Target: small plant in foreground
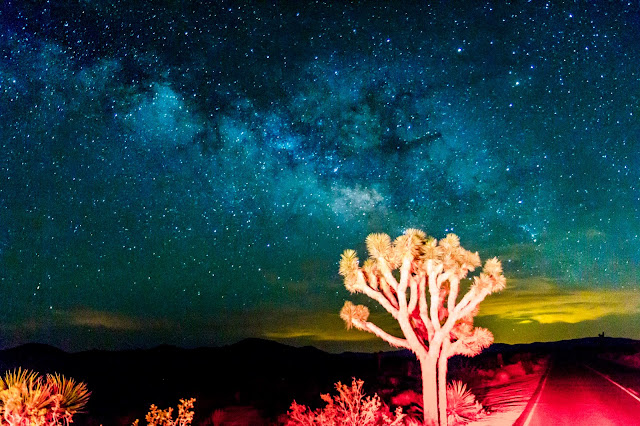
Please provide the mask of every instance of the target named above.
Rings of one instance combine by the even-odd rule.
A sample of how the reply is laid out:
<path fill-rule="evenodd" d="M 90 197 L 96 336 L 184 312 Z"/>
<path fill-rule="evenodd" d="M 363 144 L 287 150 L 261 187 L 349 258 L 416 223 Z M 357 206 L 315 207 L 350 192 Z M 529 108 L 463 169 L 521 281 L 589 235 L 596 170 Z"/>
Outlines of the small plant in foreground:
<path fill-rule="evenodd" d="M 403 424 L 404 415 L 401 408 L 396 409 L 394 414 L 389 413 L 387 407 L 383 405 L 378 395 L 365 397 L 362 388 L 364 382 L 354 378 L 350 387 L 339 382 L 335 384 L 338 395 L 332 397 L 328 394 L 321 394 L 321 399 L 327 403 L 326 407 L 314 411 L 307 407 L 293 402 L 287 415 L 286 426 L 375 426 L 384 425 L 397 426 Z"/>
<path fill-rule="evenodd" d="M 464 423 L 475 419 L 483 412 L 483 408 L 481 404 L 477 402 L 475 396 L 471 391 L 467 389 L 466 384 L 460 381 L 454 381 L 447 385 L 447 416 L 448 424 L 452 425 Z"/>
<path fill-rule="evenodd" d="M 0 425 L 21 426 L 40 426 L 67 425 L 72 422 L 73 415 L 81 411 L 86 405 L 91 394 L 84 383 L 76 382 L 73 378 L 68 379 L 61 375 L 57 374 L 41 376 L 35 371 L 19 369 L 7 372 L 0 379 Z"/>
<path fill-rule="evenodd" d="M 152 404 L 145 418 L 148 426 L 190 426 L 194 416 L 193 406 L 196 398 L 192 398 L 187 400 L 181 398 L 178 407 L 178 416 L 174 421 L 173 416 L 173 408 L 170 407 L 165 410 L 160 410 L 156 405 Z M 135 420 L 132 426 L 138 426 L 140 420 Z"/>

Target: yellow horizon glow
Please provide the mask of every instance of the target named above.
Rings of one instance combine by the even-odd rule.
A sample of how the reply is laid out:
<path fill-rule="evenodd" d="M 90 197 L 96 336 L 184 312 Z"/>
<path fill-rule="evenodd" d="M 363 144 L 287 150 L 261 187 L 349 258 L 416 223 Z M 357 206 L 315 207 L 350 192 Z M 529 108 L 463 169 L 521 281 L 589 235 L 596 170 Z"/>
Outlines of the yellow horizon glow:
<path fill-rule="evenodd" d="M 575 324 L 585 321 L 595 320 L 612 315 L 625 315 L 640 313 L 640 292 L 634 289 L 595 288 L 591 289 L 577 288 L 564 288 L 552 280 L 544 278 L 532 278 L 508 280 L 508 288 L 501 293 L 489 296 L 481 303 L 478 318 L 489 316 L 494 316 L 524 324 L 534 322 L 542 324 L 563 323 Z"/>
<path fill-rule="evenodd" d="M 568 288 L 565 284 L 543 277 L 533 277 L 525 279 L 507 279 L 507 288 L 500 293 L 488 296 L 481 304 L 477 319 L 478 325 L 487 326 L 494 334 L 496 342 L 519 343 L 577 338 L 593 335 L 593 328 L 623 321 L 618 318 L 640 314 L 640 291 L 627 288 Z M 300 312 L 297 321 L 294 313 L 285 324 L 280 324 L 277 329 L 269 330 L 262 333 L 266 338 L 283 341 L 302 341 L 325 348 L 333 342 L 336 346 L 364 344 L 375 345 L 377 339 L 381 348 L 390 348 L 387 344 L 370 333 L 358 330 L 347 330 L 336 312 Z M 391 334 L 403 337 L 396 322 L 387 312 L 372 312 L 370 320 Z M 378 304 L 367 299 L 359 302 L 372 308 Z M 624 330 L 630 333 L 629 337 L 640 333 L 638 330 Z M 599 320 L 604 320 L 603 324 L 597 325 Z"/>

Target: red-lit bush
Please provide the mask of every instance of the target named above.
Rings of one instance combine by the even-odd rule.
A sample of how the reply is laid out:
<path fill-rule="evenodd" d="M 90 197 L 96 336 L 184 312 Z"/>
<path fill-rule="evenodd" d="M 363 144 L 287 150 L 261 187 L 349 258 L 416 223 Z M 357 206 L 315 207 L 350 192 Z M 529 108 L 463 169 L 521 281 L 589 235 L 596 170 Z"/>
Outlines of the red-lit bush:
<path fill-rule="evenodd" d="M 363 381 L 354 378 L 350 387 L 339 382 L 334 385 L 338 394 L 332 397 L 328 394 L 321 394 L 322 400 L 326 402 L 326 406 L 315 411 L 306 406 L 293 402 L 287 414 L 287 419 L 285 423 L 288 426 L 371 426 L 388 425 L 395 426 L 403 424 L 404 415 L 401 408 L 396 409 L 395 413 L 391 414 L 388 409 L 381 401 L 377 394 L 365 397 L 362 389 Z"/>
<path fill-rule="evenodd" d="M 216 409 L 208 418 L 200 422 L 200 426 L 261 426 L 271 424 L 263 418 L 261 412 L 253 406 L 228 406 L 228 407 Z"/>

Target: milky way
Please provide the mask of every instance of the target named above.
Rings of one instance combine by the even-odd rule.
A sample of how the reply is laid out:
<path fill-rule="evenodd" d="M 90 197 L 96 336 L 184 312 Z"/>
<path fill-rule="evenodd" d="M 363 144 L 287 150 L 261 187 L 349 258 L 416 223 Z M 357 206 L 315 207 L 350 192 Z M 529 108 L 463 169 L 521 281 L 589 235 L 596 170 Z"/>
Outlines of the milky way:
<path fill-rule="evenodd" d="M 566 296 L 595 291 L 597 307 L 623 294 L 628 303 L 588 320 L 630 314 L 638 327 L 618 334 L 640 338 L 638 279 L 640 275 L 640 56 L 640 10 L 632 2 L 582 2 L 561 6 L 551 2 L 466 2 L 455 7 L 446 2 L 364 2 L 352 6 L 336 2 L 8 1 L 0 12 L 0 347 L 36 340 L 69 349 L 143 347 L 166 343 L 187 346 L 226 344 L 245 337 L 263 337 L 329 348 L 370 348 L 369 336 L 344 331 L 337 314 L 348 294 L 337 275 L 337 262 L 343 248 L 362 249 L 368 232 L 402 233 L 408 227 L 421 228 L 438 239 L 455 231 L 466 248 L 502 259 L 514 295 L 529 294 L 530 286 Z M 516 324 L 544 326 L 549 316 L 501 316 L 497 307 L 485 319 L 495 327 L 496 341 L 528 340 Z M 589 305 L 594 298 L 573 299 L 567 304 Z"/>

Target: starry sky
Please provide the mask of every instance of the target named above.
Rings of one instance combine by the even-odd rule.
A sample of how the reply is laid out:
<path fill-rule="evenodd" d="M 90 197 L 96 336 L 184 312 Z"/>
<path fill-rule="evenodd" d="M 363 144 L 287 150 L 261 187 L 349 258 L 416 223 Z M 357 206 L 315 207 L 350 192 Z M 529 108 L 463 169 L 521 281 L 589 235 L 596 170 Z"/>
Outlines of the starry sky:
<path fill-rule="evenodd" d="M 364 240 L 371 231 L 399 235 L 407 228 L 419 228 L 438 239 L 455 231 L 465 248 L 503 261 L 508 288 L 484 301 L 475 324 L 491 328 L 497 342 L 518 343 L 607 335 L 640 339 L 640 65 L 640 8 L 636 2 L 566 1 L 386 1 L 336 2 L 332 1 L 6 0 L 0 14 L 0 349 L 28 342 L 48 343 L 67 350 L 144 348 L 166 343 L 186 347 L 225 345 L 251 336 L 338 352 L 390 349 L 369 333 L 346 329 L 337 314 L 346 299 L 369 305 L 374 323 L 397 332 L 392 319 L 364 297 L 350 296 L 337 273 L 340 252 L 353 247 L 365 258 Z"/>

